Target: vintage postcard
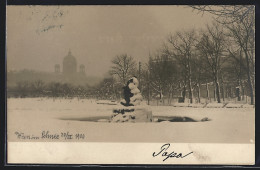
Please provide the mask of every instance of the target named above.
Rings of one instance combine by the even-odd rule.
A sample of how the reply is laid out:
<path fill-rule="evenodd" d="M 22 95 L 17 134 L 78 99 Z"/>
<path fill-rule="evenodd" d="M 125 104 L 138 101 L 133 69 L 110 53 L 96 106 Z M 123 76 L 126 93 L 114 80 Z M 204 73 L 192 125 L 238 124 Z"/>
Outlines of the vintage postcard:
<path fill-rule="evenodd" d="M 209 5 L 198 6 L 178 5 L 61 5 L 44 6 L 38 5 L 7 5 L 6 33 L 7 79 L 7 164 L 142 164 L 159 165 L 169 164 L 198 165 L 255 165 L 255 6 L 251 5 Z"/>

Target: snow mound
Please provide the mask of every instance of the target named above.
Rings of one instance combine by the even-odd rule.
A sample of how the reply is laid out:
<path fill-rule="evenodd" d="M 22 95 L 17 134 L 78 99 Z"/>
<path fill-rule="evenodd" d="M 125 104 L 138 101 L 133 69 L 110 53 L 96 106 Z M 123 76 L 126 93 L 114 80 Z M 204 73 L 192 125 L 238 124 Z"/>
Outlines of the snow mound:
<path fill-rule="evenodd" d="M 97 120 L 97 122 L 109 122 L 109 120 L 107 119 L 101 119 Z"/>
<path fill-rule="evenodd" d="M 176 103 L 172 106 L 177 107 L 191 107 L 189 103 Z"/>
<path fill-rule="evenodd" d="M 205 104 L 197 103 L 193 103 L 188 106 L 190 107 L 197 108 L 201 108 L 205 107 Z"/>
<path fill-rule="evenodd" d="M 242 108 L 242 104 L 229 103 L 224 107 L 229 108 Z"/>
<path fill-rule="evenodd" d="M 207 117 L 193 116 L 156 116 L 158 117 L 154 117 L 154 122 L 162 122 L 166 121 L 171 122 L 199 122 L 210 121 L 212 120 Z"/>
<path fill-rule="evenodd" d="M 112 100 L 113 101 L 105 100 L 99 100 L 95 102 L 98 104 L 102 104 L 113 105 L 117 105 L 117 102 Z"/>
<path fill-rule="evenodd" d="M 245 104 L 241 106 L 244 108 L 254 108 L 254 105 Z"/>
<path fill-rule="evenodd" d="M 208 108 L 223 108 L 225 105 L 222 103 L 209 103 L 205 106 Z"/>
<path fill-rule="evenodd" d="M 110 122 L 134 122 L 132 123 L 139 122 L 152 122 L 153 120 L 152 111 L 144 107 L 145 108 L 137 107 L 126 107 L 122 109 L 122 107 L 115 109 L 113 109 L 113 115 L 112 113 Z"/>

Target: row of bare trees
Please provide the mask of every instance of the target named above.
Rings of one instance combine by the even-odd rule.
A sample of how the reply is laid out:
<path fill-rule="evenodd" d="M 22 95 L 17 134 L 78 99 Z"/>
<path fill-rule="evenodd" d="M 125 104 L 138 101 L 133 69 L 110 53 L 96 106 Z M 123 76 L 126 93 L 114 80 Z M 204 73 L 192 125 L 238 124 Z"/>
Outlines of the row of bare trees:
<path fill-rule="evenodd" d="M 255 6 L 251 5 L 224 5 L 216 6 L 204 5 L 202 6 L 191 6 L 193 9 L 203 13 L 206 12 L 213 14 L 215 17 L 216 22 L 217 22 L 223 26 L 227 33 L 226 34 L 231 42 L 227 49 L 231 57 L 233 57 L 246 73 L 247 79 L 247 83 L 250 90 L 251 104 L 255 103 L 254 102 L 255 90 Z M 241 75 L 241 70 L 237 72 Z M 239 81 L 241 85 L 241 77 Z"/>
<path fill-rule="evenodd" d="M 202 85 L 206 85 L 207 93 L 207 98 L 209 98 L 209 84 L 213 84 L 215 97 L 218 103 L 225 100 L 225 88 L 232 86 L 238 91 L 238 95 L 250 95 L 251 99 L 251 104 L 254 104 L 255 82 L 255 49 L 254 10 L 252 6 L 219 6 L 215 7 L 209 6 L 190 6 L 195 10 L 202 12 L 210 12 L 216 16 L 216 20 L 213 24 L 209 25 L 203 30 L 189 30 L 177 32 L 168 36 L 167 42 L 155 53 L 150 55 L 149 63 L 145 63 L 142 68 L 137 69 L 137 64 L 132 57 L 125 54 L 117 56 L 112 60 L 113 65 L 110 72 L 113 76 L 107 86 L 100 86 L 108 88 L 115 90 L 109 91 L 118 97 L 120 93 L 118 91 L 122 85 L 126 83 L 127 79 L 133 75 L 138 75 L 139 80 L 142 81 L 140 89 L 149 100 L 151 93 L 155 93 L 157 97 L 161 98 L 165 95 L 172 96 L 177 91 L 181 89 L 182 101 L 183 103 L 187 95 L 192 104 L 195 90 L 197 94 L 198 102 L 200 102 L 200 91 Z M 238 96 L 239 101 L 241 96 Z"/>
<path fill-rule="evenodd" d="M 32 82 L 26 81 L 18 81 L 14 87 L 9 87 L 8 89 L 8 93 L 7 93 L 9 97 L 61 97 L 65 98 L 78 97 L 83 98 L 91 96 L 94 93 L 89 86 L 76 86 L 69 83 L 54 82 L 46 83 L 41 80 L 37 80 Z"/>

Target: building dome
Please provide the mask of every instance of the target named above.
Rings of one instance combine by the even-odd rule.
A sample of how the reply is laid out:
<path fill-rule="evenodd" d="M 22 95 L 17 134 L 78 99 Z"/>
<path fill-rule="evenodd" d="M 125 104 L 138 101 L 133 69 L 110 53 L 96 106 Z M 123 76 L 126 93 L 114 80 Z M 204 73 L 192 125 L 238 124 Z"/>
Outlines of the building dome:
<path fill-rule="evenodd" d="M 71 53 L 71 51 L 69 51 L 68 55 L 64 57 L 63 64 L 63 73 L 68 75 L 73 74 L 75 74 L 77 71 L 77 63 L 76 59 Z"/>

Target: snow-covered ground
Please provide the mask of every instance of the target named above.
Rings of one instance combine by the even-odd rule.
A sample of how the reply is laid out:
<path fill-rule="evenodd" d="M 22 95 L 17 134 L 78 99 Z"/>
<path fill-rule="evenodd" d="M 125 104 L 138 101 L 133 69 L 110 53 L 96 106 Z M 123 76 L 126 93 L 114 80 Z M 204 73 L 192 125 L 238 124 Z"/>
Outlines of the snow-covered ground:
<path fill-rule="evenodd" d="M 26 135 L 41 136 L 42 131 L 49 131 L 50 134 L 59 134 L 62 132 L 68 132 L 72 134 L 82 133 L 87 137 L 83 140 L 73 140 L 71 141 L 90 142 L 164 142 L 187 143 L 254 143 L 255 112 L 254 108 L 243 107 L 239 108 L 234 107 L 230 108 L 186 107 L 160 106 L 149 106 L 156 121 L 161 117 L 187 117 L 198 121 L 206 117 L 211 121 L 195 122 L 171 122 L 167 121 L 147 123 L 110 123 L 105 120 L 112 114 L 112 110 L 117 105 L 103 104 L 99 104 L 94 100 L 70 99 L 34 98 L 9 98 L 7 101 L 7 113 L 8 141 L 34 141 L 32 140 L 19 140 L 15 132 L 23 133 Z M 98 117 L 102 122 L 87 121 Z M 42 139 L 39 141 L 54 141 L 49 139 Z"/>

